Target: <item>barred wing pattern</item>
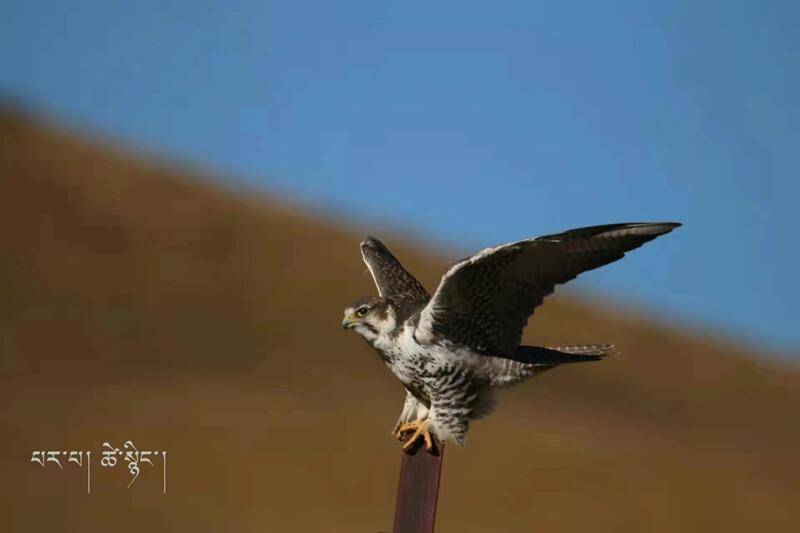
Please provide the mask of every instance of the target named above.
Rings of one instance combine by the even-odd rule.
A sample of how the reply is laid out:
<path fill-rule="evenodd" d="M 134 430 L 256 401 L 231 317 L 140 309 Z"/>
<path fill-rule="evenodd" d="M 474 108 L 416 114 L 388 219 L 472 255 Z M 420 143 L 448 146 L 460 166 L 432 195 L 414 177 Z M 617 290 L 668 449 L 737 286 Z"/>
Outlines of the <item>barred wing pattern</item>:
<path fill-rule="evenodd" d="M 529 318 L 547 295 L 553 292 L 556 285 L 565 283 L 581 273 L 621 259 L 625 253 L 681 225 L 677 223 L 625 223 L 575 229 L 559 234 L 528 239 L 487 249 L 450 267 L 443 277 L 432 299 L 421 313 L 419 331 L 426 337 L 441 336 L 480 353 L 491 355 L 513 355 L 520 343 L 522 332 Z"/>
<path fill-rule="evenodd" d="M 407 271 L 382 242 L 371 236 L 365 239 L 361 244 L 362 257 L 372 276 L 380 297 L 384 297 L 400 295 L 408 295 L 411 299 L 424 302 L 428 301 L 430 296 L 420 282 Z"/>

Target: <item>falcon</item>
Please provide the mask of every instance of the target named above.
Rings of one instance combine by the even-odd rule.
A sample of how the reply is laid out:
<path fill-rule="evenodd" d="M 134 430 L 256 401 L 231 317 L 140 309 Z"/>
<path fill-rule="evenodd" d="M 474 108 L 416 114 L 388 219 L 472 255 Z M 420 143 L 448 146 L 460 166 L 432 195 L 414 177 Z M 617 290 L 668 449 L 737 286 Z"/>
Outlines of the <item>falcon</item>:
<path fill-rule="evenodd" d="M 628 252 L 678 227 L 680 223 L 622 223 L 574 229 L 558 234 L 526 239 L 485 249 L 449 266 L 432 297 L 378 238 L 368 237 L 361 243 L 361 253 L 377 287 L 378 296 L 362 298 L 345 309 L 342 327 L 356 332 L 367 342 L 405 387 L 405 402 L 393 432 L 407 451 L 423 440 L 427 450 L 433 450 L 437 443 L 453 442 L 463 444 L 470 422 L 491 412 L 495 403 L 494 390 L 515 384 L 540 372 L 562 364 L 600 360 L 613 351 L 613 345 L 524 346 L 520 344 L 523 330 L 534 311 L 555 288 L 582 273 L 621 259 Z"/>

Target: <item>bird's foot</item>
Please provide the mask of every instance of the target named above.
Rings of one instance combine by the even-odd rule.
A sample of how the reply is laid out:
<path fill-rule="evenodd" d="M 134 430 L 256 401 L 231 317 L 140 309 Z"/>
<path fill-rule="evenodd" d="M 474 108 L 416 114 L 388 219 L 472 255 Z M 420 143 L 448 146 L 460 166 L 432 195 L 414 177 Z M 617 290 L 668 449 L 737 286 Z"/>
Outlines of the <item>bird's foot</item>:
<path fill-rule="evenodd" d="M 405 434 L 412 430 L 407 428 L 408 424 L 402 423 L 398 421 L 392 430 L 391 433 L 397 440 L 402 441 L 405 439 Z"/>
<path fill-rule="evenodd" d="M 413 422 L 398 422 L 392 430 L 392 434 L 398 441 L 402 442 L 408 438 L 409 433 L 412 433 L 416 431 L 419 424 L 423 420 L 417 420 Z"/>
<path fill-rule="evenodd" d="M 430 420 L 420 420 L 400 425 L 396 432 L 399 440 L 405 440 L 402 448 L 406 451 L 412 449 L 418 439 L 423 438 L 427 450 L 430 451 L 434 449 L 434 440 L 429 430 Z M 413 432 L 409 438 L 405 439 L 405 434 Z"/>
<path fill-rule="evenodd" d="M 409 434 L 415 432 L 418 426 L 423 420 L 418 420 L 413 422 L 408 423 L 404 423 L 398 422 L 395 426 L 392 431 L 392 435 L 400 441 L 405 441 Z"/>

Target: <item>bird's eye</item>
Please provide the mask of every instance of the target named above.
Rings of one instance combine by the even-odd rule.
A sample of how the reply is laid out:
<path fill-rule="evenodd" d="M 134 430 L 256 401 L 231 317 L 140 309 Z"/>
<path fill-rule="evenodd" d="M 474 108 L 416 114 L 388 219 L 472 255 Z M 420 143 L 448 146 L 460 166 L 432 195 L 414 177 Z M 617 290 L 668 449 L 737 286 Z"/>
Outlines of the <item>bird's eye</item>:
<path fill-rule="evenodd" d="M 366 315 L 368 311 L 368 308 L 366 307 L 361 307 L 356 311 L 357 316 L 362 317 Z"/>

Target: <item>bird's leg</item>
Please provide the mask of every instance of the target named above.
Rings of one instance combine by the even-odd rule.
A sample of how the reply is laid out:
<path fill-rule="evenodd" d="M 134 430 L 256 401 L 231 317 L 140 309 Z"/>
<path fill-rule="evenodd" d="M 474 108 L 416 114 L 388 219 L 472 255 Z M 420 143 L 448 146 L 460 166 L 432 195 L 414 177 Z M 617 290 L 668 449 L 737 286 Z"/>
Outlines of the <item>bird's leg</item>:
<path fill-rule="evenodd" d="M 404 423 L 398 422 L 393 431 L 393 434 L 398 440 L 403 441 L 405 440 L 409 433 L 415 432 L 422 420 L 415 420 L 417 421 L 408 422 Z"/>
<path fill-rule="evenodd" d="M 434 448 L 434 441 L 429 429 L 430 421 L 426 419 L 424 420 L 419 420 L 402 425 L 399 430 L 400 434 L 403 434 L 410 431 L 414 432 L 405 442 L 402 448 L 406 451 L 410 450 L 414 445 L 417 440 L 421 437 L 424 439 L 426 449 L 430 451 Z"/>
<path fill-rule="evenodd" d="M 409 426 L 409 422 L 413 420 L 421 420 L 427 417 L 427 409 L 424 405 L 420 404 L 416 398 L 406 389 L 405 402 L 400 416 L 392 431 L 393 436 L 402 442 L 406 434 L 415 430 L 415 426 Z"/>
<path fill-rule="evenodd" d="M 398 421 L 394 427 L 392 431 L 392 435 L 398 440 L 403 441 L 407 432 L 414 430 L 409 427 L 409 423 L 405 423 Z"/>

